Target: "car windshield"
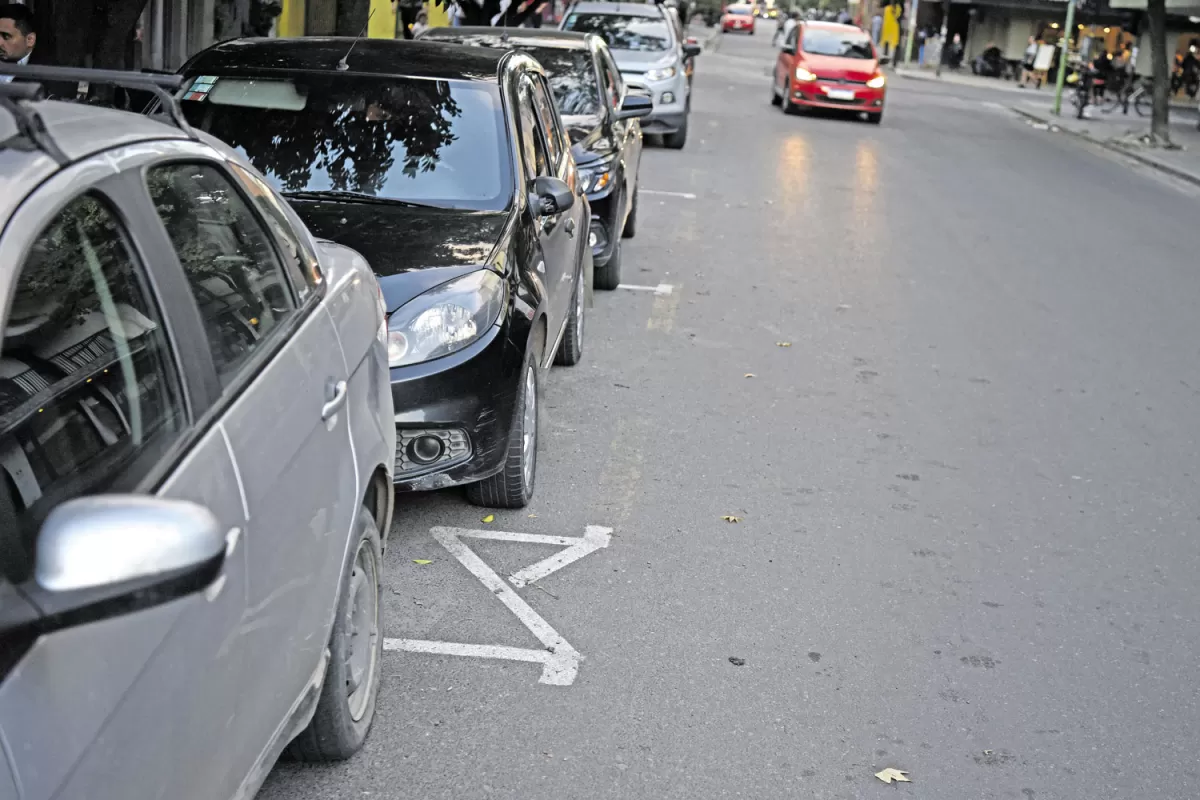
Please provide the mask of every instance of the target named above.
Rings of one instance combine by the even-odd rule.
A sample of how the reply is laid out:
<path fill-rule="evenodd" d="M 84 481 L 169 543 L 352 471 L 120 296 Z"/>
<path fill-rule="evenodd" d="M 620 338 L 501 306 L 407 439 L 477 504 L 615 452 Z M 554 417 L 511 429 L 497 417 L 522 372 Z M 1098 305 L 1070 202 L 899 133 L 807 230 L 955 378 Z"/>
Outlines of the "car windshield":
<path fill-rule="evenodd" d="M 861 32 L 846 32 L 815 28 L 807 28 L 804 33 L 802 43 L 802 51 L 810 54 L 859 59 L 874 59 L 874 53 L 869 38 Z"/>
<path fill-rule="evenodd" d="M 727 9 L 727 13 L 737 15 L 750 15 L 752 11 L 748 8 L 744 7 L 731 7 Z"/>
<path fill-rule="evenodd" d="M 671 41 L 668 25 L 665 19 L 640 16 L 613 14 L 590 14 L 574 13 L 567 17 L 564 28 L 568 30 L 594 33 L 603 37 L 611 48 L 620 50 L 643 51 L 665 51 L 669 48 Z"/>
<path fill-rule="evenodd" d="M 188 76 L 180 99 L 189 122 L 236 148 L 282 192 L 340 192 L 368 199 L 395 200 L 445 207 L 498 211 L 509 203 L 512 179 L 501 103 L 497 87 L 439 80 L 316 74 L 264 79 L 239 76 Z"/>
<path fill-rule="evenodd" d="M 534 47 L 526 49 L 545 69 L 559 112 L 564 116 L 599 115 L 600 109 L 599 88 L 590 53 L 585 50 L 570 50 L 558 48 L 541 48 Z"/>

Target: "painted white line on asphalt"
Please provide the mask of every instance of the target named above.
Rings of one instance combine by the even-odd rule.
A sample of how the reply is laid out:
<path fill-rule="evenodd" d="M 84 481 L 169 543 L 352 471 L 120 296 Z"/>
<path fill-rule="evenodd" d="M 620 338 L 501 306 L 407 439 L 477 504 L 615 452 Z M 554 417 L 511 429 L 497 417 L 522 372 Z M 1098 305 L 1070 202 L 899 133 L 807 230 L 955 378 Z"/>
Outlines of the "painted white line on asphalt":
<path fill-rule="evenodd" d="M 656 286 L 627 284 L 619 284 L 617 288 L 638 291 L 651 291 L 658 295 L 667 295 L 671 294 L 673 290 L 673 286 L 669 284 L 659 284 Z"/>
<path fill-rule="evenodd" d="M 995 110 L 998 110 L 1003 112 L 1008 113 L 1007 107 L 999 103 L 992 101 L 981 101 L 981 104 L 985 107 Z"/>
<path fill-rule="evenodd" d="M 391 650 L 521 661 L 542 664 L 543 670 L 538 682 L 552 685 L 568 686 L 575 680 L 581 655 L 539 615 L 490 567 L 462 541 L 469 538 L 564 546 L 565 550 L 516 573 L 511 579 L 517 586 L 524 586 L 548 575 L 598 549 L 609 546 L 612 530 L 601 526 L 587 526 L 584 537 L 563 537 L 500 531 L 459 529 L 438 527 L 431 529 L 431 535 L 506 606 L 541 643 L 544 649 L 532 649 L 503 646 L 389 638 L 384 640 L 384 649 Z"/>
<path fill-rule="evenodd" d="M 683 192 L 678 192 L 658 190 L 642 189 L 638 189 L 642 193 L 652 195 L 678 197 L 686 199 L 696 199 L 697 195 L 693 193 Z"/>

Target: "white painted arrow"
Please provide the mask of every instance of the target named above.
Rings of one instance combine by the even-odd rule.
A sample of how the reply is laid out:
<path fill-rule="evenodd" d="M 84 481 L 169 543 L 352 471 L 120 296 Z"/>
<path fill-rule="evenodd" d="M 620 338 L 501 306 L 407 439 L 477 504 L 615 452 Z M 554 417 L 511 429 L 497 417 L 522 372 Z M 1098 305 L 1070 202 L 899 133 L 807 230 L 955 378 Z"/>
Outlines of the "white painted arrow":
<path fill-rule="evenodd" d="M 543 645 L 543 649 L 391 638 L 384 639 L 384 649 L 413 652 L 521 661 L 543 664 L 543 670 L 539 682 L 551 685 L 570 685 L 575 679 L 582 656 L 538 614 L 489 566 L 462 541 L 469 538 L 563 546 L 564 550 L 516 573 L 509 578 L 515 586 L 523 587 L 560 569 L 590 553 L 609 545 L 612 529 L 599 526 L 587 526 L 584 537 L 567 537 L 509 532 L 438 527 L 431 530 L 431 535 L 505 605 Z"/>

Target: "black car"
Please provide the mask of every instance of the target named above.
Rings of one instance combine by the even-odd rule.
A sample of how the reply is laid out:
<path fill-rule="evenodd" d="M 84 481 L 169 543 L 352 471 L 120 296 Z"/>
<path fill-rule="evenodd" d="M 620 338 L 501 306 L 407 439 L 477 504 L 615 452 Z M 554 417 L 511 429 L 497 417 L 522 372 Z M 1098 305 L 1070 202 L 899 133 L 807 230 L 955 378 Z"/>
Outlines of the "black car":
<path fill-rule="evenodd" d="M 637 118 L 649 114 L 653 107 L 650 97 L 628 93 L 605 41 L 597 35 L 546 29 L 500 30 L 488 27 L 444 27 L 429 29 L 419 38 L 502 49 L 518 49 L 534 57 L 544 67 L 559 111 L 573 145 L 572 152 L 580 173 L 580 186 L 587 194 L 593 218 L 590 239 L 595 266 L 594 286 L 599 289 L 616 289 L 621 279 L 621 238 L 632 238 L 636 230 L 638 179 L 643 137 Z"/>
<path fill-rule="evenodd" d="M 541 65 L 525 54 L 426 42 L 316 38 L 234 40 L 205 50 L 187 62 L 181 102 L 189 122 L 241 151 L 281 191 L 316 235 L 359 250 L 378 274 L 389 318 L 386 331 L 397 434 L 395 477 L 399 489 L 420 490 L 467 484 L 471 501 L 500 508 L 525 506 L 534 489 L 540 374 L 553 362 L 570 365 L 581 359 L 590 251 L 588 205 L 577 199 L 578 174 Z"/>

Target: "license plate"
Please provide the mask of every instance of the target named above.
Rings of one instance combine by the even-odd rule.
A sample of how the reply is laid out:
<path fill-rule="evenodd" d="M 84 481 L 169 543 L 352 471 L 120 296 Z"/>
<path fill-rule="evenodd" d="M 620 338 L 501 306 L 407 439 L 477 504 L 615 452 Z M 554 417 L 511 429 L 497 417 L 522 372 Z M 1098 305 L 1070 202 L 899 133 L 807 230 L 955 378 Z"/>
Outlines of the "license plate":
<path fill-rule="evenodd" d="M 845 101 L 855 99 L 855 92 L 851 90 L 830 90 L 826 93 L 830 99 Z"/>

